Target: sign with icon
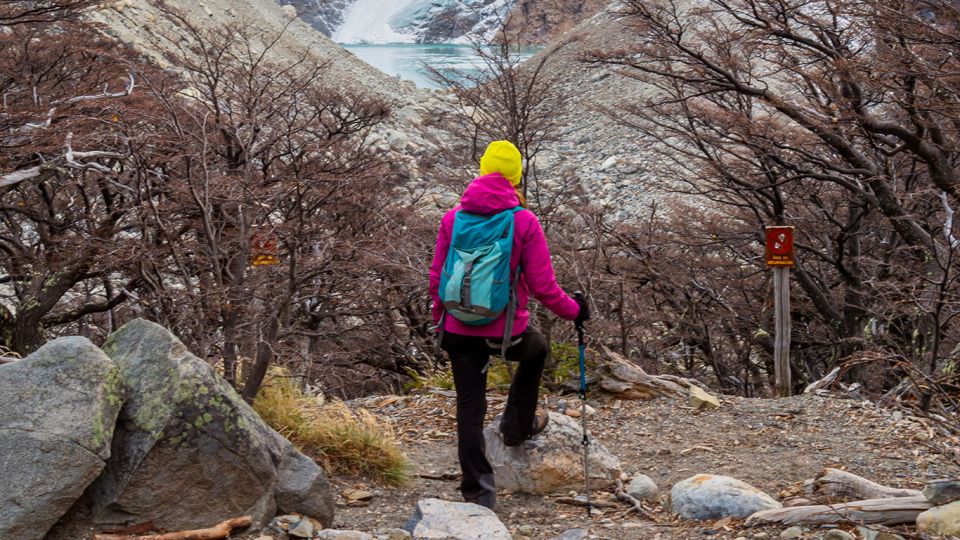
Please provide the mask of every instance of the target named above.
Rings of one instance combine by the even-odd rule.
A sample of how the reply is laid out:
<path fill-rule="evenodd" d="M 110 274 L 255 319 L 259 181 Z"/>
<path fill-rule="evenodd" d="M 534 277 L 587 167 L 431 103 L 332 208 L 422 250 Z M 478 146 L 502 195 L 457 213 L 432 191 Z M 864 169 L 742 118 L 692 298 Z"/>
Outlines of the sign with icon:
<path fill-rule="evenodd" d="M 768 267 L 793 267 L 795 264 L 793 244 L 794 244 L 794 227 L 790 226 L 770 226 L 766 228 L 766 238 L 765 259 Z"/>

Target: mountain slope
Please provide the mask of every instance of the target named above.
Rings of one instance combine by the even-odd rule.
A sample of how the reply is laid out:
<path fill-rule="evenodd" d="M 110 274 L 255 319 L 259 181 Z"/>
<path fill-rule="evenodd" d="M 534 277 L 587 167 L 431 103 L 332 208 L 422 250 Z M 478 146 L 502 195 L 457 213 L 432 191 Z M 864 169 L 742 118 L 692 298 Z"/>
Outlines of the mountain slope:
<path fill-rule="evenodd" d="M 294 59 L 305 49 L 319 61 L 329 61 L 329 80 L 342 88 L 379 96 L 395 104 L 405 104 L 416 99 L 417 90 L 361 61 L 305 22 L 297 20 L 290 21 L 290 13 L 272 0 L 118 0 L 90 14 L 91 18 L 104 26 L 106 32 L 124 42 L 130 44 L 162 66 L 166 66 L 165 53 L 173 51 L 185 34 L 168 9 L 175 10 L 187 20 L 199 25 L 211 25 L 240 24 L 256 32 L 271 36 L 284 32 L 283 36 L 270 53 L 275 60 Z"/>

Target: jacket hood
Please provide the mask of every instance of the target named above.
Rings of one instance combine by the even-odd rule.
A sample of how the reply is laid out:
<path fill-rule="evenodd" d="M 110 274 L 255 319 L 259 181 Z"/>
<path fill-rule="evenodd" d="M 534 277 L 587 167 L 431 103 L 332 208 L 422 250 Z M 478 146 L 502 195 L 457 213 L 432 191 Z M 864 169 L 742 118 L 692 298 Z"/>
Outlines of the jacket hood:
<path fill-rule="evenodd" d="M 482 214 L 494 214 L 520 205 L 520 201 L 512 184 L 500 173 L 493 173 L 475 178 L 466 189 L 461 199 L 461 208 L 469 213 Z"/>

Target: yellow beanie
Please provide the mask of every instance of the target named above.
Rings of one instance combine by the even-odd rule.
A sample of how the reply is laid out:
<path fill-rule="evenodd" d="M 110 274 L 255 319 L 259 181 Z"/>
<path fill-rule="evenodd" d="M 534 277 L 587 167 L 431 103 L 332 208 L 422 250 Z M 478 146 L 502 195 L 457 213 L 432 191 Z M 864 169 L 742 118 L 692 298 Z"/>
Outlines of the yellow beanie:
<path fill-rule="evenodd" d="M 508 141 L 501 140 L 490 143 L 480 161 L 480 171 L 481 175 L 486 175 L 499 172 L 515 186 L 519 186 L 522 175 L 522 157 L 517 147 Z"/>

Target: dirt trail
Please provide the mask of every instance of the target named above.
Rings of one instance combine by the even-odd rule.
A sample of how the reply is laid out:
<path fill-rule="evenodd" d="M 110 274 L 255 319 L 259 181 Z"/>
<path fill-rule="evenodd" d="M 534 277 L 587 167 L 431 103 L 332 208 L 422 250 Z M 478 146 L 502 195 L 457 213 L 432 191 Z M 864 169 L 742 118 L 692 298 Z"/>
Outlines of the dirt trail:
<path fill-rule="evenodd" d="M 719 411 L 695 412 L 683 402 L 663 399 L 642 402 L 594 401 L 598 413 L 589 420 L 593 435 L 619 457 L 627 474 L 645 473 L 655 480 L 665 494 L 673 483 L 698 473 L 713 473 L 734 476 L 780 499 L 797 491 L 803 479 L 812 478 L 824 467 L 840 468 L 894 487 L 919 488 L 927 480 L 960 475 L 960 467 L 923 445 L 930 438 L 926 428 L 898 414 L 867 403 L 812 396 L 801 396 L 779 400 L 725 398 Z M 501 493 L 497 513 L 515 536 L 550 538 L 570 528 L 585 527 L 597 538 L 648 539 L 737 538 L 765 530 L 775 538 L 783 527 L 744 530 L 737 522 L 715 531 L 710 523 L 672 522 L 670 512 L 661 505 L 652 508 L 660 524 L 625 512 L 626 507 L 607 510 L 588 521 L 584 510 L 553 502 L 556 497 Z M 353 403 L 392 419 L 418 474 L 458 472 L 455 448 L 453 395 L 422 394 L 408 397 L 367 398 Z M 335 527 L 368 531 L 402 526 L 419 498 L 432 497 L 460 501 L 456 480 L 434 480 L 418 478 L 403 488 L 385 488 L 341 477 L 335 481 L 341 488 L 361 487 L 372 491 L 375 495 L 368 507 L 350 507 L 340 502 Z M 490 418 L 502 409 L 502 397 L 492 396 Z M 597 494 L 601 499 L 612 500 L 611 492 Z M 815 538 L 823 533 L 813 530 L 804 537 Z"/>

